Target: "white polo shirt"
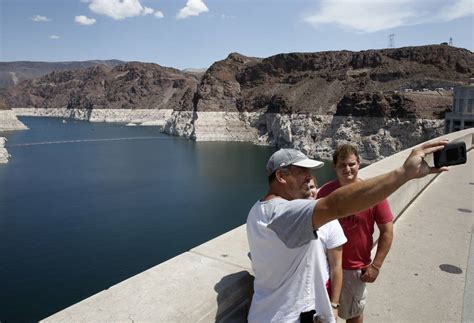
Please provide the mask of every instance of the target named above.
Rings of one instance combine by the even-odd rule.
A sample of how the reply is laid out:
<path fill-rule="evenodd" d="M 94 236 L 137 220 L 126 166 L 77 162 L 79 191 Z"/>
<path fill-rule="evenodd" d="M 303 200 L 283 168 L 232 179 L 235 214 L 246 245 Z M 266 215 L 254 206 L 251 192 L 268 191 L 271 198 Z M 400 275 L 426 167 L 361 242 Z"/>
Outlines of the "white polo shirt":
<path fill-rule="evenodd" d="M 271 200 L 262 202 L 256 202 L 250 211 L 247 220 L 247 232 L 253 268 L 255 274 L 254 293 L 248 319 L 249 322 L 299 322 L 300 313 L 315 309 L 322 322 L 335 322 L 326 289 L 325 272 L 327 275 L 327 261 L 321 241 L 315 237 L 312 226 L 312 214 L 317 201 L 311 200 L 296 200 L 290 201 L 280 198 L 276 198 Z"/>

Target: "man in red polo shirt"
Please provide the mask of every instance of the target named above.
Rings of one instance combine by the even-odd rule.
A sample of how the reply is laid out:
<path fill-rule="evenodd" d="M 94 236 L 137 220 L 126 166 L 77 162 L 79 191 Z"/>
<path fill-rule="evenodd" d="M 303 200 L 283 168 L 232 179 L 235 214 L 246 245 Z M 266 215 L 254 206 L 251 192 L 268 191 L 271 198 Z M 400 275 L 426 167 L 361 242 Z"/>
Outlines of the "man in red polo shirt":
<path fill-rule="evenodd" d="M 390 249 L 393 237 L 393 216 L 386 199 L 370 208 L 339 220 L 348 241 L 343 245 L 343 257 L 342 266 L 344 271 L 343 276 L 343 285 L 340 298 L 339 316 L 351 323 L 363 322 L 363 313 L 367 293 L 365 284 L 376 280 L 384 260 Z M 359 181 L 358 172 L 360 164 L 358 152 L 353 146 L 347 144 L 338 147 L 333 155 L 333 163 L 337 179 L 322 186 L 318 193 L 317 198 L 325 197 L 338 188 Z M 373 236 L 375 223 L 381 231 L 374 260 L 371 259 L 371 251 L 373 244 Z"/>

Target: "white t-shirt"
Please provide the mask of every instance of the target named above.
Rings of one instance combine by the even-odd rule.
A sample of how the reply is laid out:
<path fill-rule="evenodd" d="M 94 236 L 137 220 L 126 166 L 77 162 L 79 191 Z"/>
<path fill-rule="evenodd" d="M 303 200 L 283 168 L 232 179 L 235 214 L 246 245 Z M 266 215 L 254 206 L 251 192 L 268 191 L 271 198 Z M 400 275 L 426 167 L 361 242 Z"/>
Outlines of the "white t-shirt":
<path fill-rule="evenodd" d="M 327 261 L 321 241 L 317 239 L 312 227 L 312 214 L 317 201 L 311 200 L 296 200 L 290 201 L 280 198 L 276 198 L 271 200 L 262 202 L 256 202 L 250 211 L 247 220 L 247 232 L 253 268 L 255 274 L 254 293 L 248 319 L 249 322 L 299 322 L 300 313 L 315 309 L 317 314 L 324 322 L 335 322 L 325 286 L 326 280 L 324 275 L 327 271 Z"/>
<path fill-rule="evenodd" d="M 342 228 L 338 220 L 334 220 L 325 224 L 318 229 L 318 236 L 323 246 L 326 255 L 327 257 L 327 250 L 335 248 L 341 246 L 348 241 L 345 236 Z M 324 276 L 327 282 L 330 276 L 329 269 L 329 262 L 328 265 L 327 270 Z"/>

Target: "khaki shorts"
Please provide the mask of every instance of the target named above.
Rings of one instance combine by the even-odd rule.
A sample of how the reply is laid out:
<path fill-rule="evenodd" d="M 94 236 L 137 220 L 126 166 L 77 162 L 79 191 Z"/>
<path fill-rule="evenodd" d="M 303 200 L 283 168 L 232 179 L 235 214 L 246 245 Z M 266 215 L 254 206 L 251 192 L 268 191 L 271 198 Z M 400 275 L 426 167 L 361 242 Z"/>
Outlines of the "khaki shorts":
<path fill-rule="evenodd" d="M 366 283 L 360 280 L 361 270 L 343 270 L 343 284 L 340 297 L 340 306 L 338 312 L 339 317 L 346 320 L 352 318 L 356 317 L 362 314 L 364 310 L 366 303 L 367 292 L 366 287 Z"/>

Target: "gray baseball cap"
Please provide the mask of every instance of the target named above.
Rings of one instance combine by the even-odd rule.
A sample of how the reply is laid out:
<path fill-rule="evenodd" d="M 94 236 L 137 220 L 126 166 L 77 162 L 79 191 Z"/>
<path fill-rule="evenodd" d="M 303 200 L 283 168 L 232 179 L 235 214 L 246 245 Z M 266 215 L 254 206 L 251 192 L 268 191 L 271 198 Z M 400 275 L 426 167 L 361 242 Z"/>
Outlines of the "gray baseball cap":
<path fill-rule="evenodd" d="M 271 156 L 268 161 L 266 168 L 269 174 L 271 174 L 277 170 L 284 168 L 290 165 L 293 165 L 306 168 L 321 168 L 324 164 L 323 162 L 315 160 L 308 158 L 305 154 L 300 151 L 293 149 L 280 149 Z"/>

